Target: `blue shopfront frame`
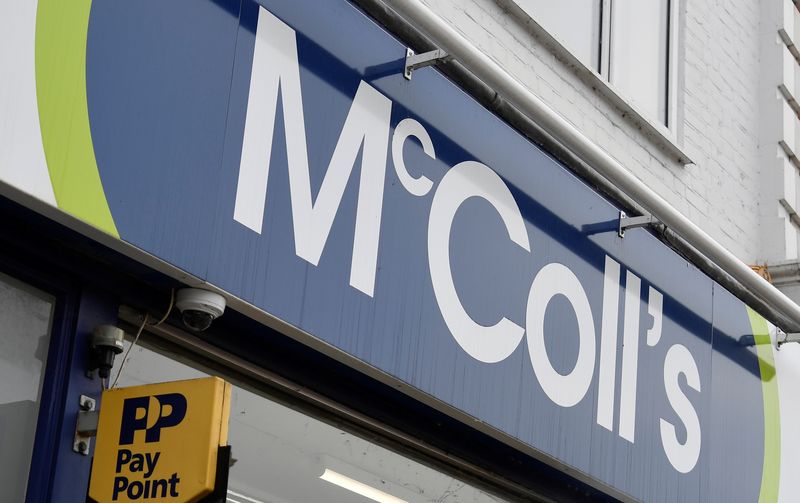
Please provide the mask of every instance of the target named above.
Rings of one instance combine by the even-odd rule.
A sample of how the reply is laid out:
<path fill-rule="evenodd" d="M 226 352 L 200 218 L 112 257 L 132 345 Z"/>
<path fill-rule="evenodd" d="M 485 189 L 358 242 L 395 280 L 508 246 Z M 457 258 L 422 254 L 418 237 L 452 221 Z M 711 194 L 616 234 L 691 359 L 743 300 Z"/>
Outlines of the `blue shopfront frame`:
<path fill-rule="evenodd" d="M 100 400 L 100 382 L 87 377 L 87 362 L 89 338 L 94 324 L 116 322 L 117 305 L 112 295 L 95 287 L 65 266 L 42 259 L 35 235 L 37 227 L 21 228 L 6 222 L 2 231 L 3 250 L 0 254 L 0 268 L 3 272 L 54 296 L 55 300 L 50 339 L 40 398 L 37 424 L 26 494 L 26 502 L 81 501 L 85 498 L 92 458 L 72 452 L 75 423 L 79 406 L 79 395 L 86 395 Z M 26 215 L 10 202 L 3 200 L 0 206 L 5 217 Z"/>

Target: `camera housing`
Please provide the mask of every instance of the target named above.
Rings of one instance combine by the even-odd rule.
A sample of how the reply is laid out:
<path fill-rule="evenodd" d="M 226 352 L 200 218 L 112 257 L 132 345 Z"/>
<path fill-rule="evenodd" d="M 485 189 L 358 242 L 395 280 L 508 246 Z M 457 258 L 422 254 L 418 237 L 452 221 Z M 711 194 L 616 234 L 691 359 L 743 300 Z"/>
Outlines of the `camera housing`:
<path fill-rule="evenodd" d="M 92 362 L 90 366 L 94 369 L 98 369 L 99 376 L 104 379 L 108 378 L 116 356 L 123 351 L 124 331 L 116 326 L 110 325 L 99 325 L 94 328 L 90 344 L 92 353 Z"/>
<path fill-rule="evenodd" d="M 191 330 L 196 331 L 203 331 L 207 329 L 215 319 L 222 315 L 226 306 L 225 298 L 221 295 L 210 291 L 196 288 L 186 288 L 178 290 L 176 298 L 176 306 L 182 314 L 182 320 L 185 326 Z"/>

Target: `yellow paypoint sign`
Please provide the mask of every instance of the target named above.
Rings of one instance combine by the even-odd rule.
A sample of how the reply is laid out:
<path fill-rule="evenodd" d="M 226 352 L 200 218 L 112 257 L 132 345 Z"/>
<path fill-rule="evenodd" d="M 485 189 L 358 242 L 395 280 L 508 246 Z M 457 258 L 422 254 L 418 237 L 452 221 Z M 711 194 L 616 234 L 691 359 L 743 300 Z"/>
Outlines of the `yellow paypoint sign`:
<path fill-rule="evenodd" d="M 206 378 L 108 390 L 102 396 L 96 444 L 89 491 L 90 498 L 99 503 L 122 502 L 149 502 L 192 503 L 213 492 L 215 482 L 218 448 L 227 444 L 231 386 L 220 378 Z"/>

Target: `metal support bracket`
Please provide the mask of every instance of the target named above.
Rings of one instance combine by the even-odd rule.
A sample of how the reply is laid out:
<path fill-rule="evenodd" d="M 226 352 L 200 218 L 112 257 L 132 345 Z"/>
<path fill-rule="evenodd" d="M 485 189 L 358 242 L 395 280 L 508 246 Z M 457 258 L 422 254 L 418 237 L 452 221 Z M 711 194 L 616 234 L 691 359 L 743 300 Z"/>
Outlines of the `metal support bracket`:
<path fill-rule="evenodd" d="M 777 345 L 778 349 L 780 349 L 780 346 L 786 343 L 800 343 L 800 333 L 788 333 L 778 330 Z"/>
<path fill-rule="evenodd" d="M 618 233 L 619 237 L 624 238 L 625 231 L 630 228 L 645 227 L 652 224 L 659 223 L 661 222 L 652 215 L 647 215 L 632 217 L 628 217 L 624 211 L 619 211 L 619 222 Z"/>
<path fill-rule="evenodd" d="M 440 49 L 438 49 L 420 54 L 415 54 L 413 50 L 407 47 L 404 71 L 404 77 L 410 81 L 412 73 L 416 69 L 441 63 L 450 60 L 452 57 L 444 51 Z"/>
<path fill-rule="evenodd" d="M 73 445 L 73 451 L 88 457 L 92 437 L 96 436 L 99 416 L 99 412 L 96 409 L 96 400 L 85 395 L 80 395 L 80 410 L 78 414 Z"/>

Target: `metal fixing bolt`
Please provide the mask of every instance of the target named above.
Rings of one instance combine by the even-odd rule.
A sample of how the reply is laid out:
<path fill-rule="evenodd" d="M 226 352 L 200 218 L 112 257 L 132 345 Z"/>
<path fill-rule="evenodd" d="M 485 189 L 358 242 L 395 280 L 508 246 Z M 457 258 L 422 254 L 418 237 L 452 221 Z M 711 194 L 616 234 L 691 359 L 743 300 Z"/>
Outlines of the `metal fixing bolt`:
<path fill-rule="evenodd" d="M 82 394 L 79 398 L 79 410 L 77 415 L 75 433 L 73 443 L 73 451 L 82 455 L 88 456 L 92 437 L 96 436 L 99 414 L 96 408 L 96 399 Z"/>

